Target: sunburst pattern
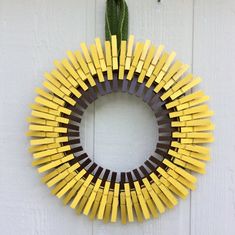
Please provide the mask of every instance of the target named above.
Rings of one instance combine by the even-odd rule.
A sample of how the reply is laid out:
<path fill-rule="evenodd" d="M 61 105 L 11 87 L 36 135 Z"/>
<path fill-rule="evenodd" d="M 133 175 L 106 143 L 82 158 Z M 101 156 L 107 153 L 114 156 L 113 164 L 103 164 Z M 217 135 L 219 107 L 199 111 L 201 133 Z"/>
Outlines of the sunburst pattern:
<path fill-rule="evenodd" d="M 29 126 L 28 136 L 32 137 L 30 141 L 30 150 L 34 159 L 32 165 L 38 167 L 38 172 L 43 173 L 42 182 L 46 183 L 49 188 L 53 188 L 51 193 L 62 199 L 64 204 L 69 204 L 78 214 L 82 212 L 91 219 L 96 218 L 105 222 L 117 222 L 119 210 L 122 223 L 137 221 L 141 222 L 164 212 L 168 208 L 172 208 L 177 205 L 179 197 L 186 198 L 190 190 L 195 190 L 196 177 L 189 172 L 205 173 L 205 162 L 210 160 L 209 150 L 204 144 L 212 142 L 213 138 L 211 131 L 214 127 L 210 119 L 213 113 L 205 102 L 209 99 L 202 90 L 194 91 L 194 87 L 200 83 L 201 79 L 187 72 L 189 66 L 175 59 L 175 52 L 169 53 L 165 52 L 163 44 L 155 48 L 148 39 L 145 43 L 137 42 L 134 46 L 134 38 L 132 34 L 127 41 L 121 41 L 120 53 L 118 52 L 116 36 L 112 36 L 111 41 L 105 41 L 104 50 L 99 38 L 95 38 L 95 43 L 91 45 L 89 50 L 85 43 L 81 43 L 81 51 L 67 51 L 67 57 L 61 61 L 54 60 L 55 68 L 49 73 L 45 73 L 45 80 L 42 88 L 37 88 L 35 102 L 30 106 L 32 110 L 31 117 L 28 118 Z M 79 132 L 79 127 L 83 113 L 89 104 L 96 100 L 99 95 L 104 95 L 119 90 L 138 96 L 151 107 L 157 119 L 160 134 L 155 153 L 146 160 L 143 165 L 129 172 L 116 173 L 97 165 L 84 151 L 80 143 Z"/>

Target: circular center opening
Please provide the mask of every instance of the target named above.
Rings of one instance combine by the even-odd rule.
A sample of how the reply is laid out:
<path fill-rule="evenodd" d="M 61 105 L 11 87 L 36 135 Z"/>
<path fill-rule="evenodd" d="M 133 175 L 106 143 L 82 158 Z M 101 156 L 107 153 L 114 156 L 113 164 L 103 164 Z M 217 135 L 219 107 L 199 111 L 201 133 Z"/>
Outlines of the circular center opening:
<path fill-rule="evenodd" d="M 95 161 L 99 165 L 110 170 L 119 172 L 124 171 L 129 171 L 142 165 L 154 152 L 158 137 L 158 130 L 157 121 L 150 107 L 139 98 L 133 95 L 119 92 L 100 97 L 92 104 L 86 110 L 82 119 L 81 128 L 81 141 L 84 151 L 88 153 L 89 157 Z"/>

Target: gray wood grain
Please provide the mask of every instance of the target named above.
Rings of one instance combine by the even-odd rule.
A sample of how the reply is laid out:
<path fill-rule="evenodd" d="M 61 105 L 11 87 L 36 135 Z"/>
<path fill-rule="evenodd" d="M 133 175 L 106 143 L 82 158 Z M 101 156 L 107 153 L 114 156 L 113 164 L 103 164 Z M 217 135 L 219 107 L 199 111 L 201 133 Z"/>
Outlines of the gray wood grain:
<path fill-rule="evenodd" d="M 194 73 L 202 76 L 203 82 L 200 87 L 204 89 L 211 97 L 210 104 L 215 112 L 213 120 L 216 126 L 215 135 L 215 142 L 211 148 L 212 161 L 207 165 L 207 175 L 198 178 L 198 189 L 192 194 L 191 213 L 191 235 L 214 234 L 218 235 L 223 234 L 231 235 L 235 233 L 234 222 L 235 224 L 235 169 L 234 171 L 235 161 L 234 155 L 235 149 L 234 132 L 235 128 L 234 117 L 235 116 L 234 103 L 235 97 L 234 92 L 235 83 L 233 70 L 235 62 L 235 47 L 234 43 L 235 27 L 234 23 L 235 1 L 196 1 L 194 15 L 194 46 L 193 63 Z"/>

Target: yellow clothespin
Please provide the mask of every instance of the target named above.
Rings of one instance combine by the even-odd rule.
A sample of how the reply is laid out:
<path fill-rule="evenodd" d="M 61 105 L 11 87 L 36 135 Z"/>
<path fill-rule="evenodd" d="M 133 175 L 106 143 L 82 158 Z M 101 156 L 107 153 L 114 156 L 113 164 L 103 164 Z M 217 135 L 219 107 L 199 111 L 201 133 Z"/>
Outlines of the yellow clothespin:
<path fill-rule="evenodd" d="M 112 35 L 111 37 L 111 41 L 112 55 L 112 60 L 113 70 L 117 70 L 118 68 L 118 58 L 117 43 L 117 39 L 116 35 Z"/>
<path fill-rule="evenodd" d="M 110 189 L 108 193 L 106 206 L 104 214 L 104 218 L 103 219 L 104 223 L 107 223 L 109 221 L 111 213 L 113 199 L 113 195 L 114 195 L 113 189 Z"/>
<path fill-rule="evenodd" d="M 50 74 L 46 72 L 45 71 L 44 76 L 47 80 L 49 82 L 54 86 L 60 90 L 64 95 L 69 96 L 70 96 L 71 92 L 69 89 L 68 89 L 59 81 Z"/>
<path fill-rule="evenodd" d="M 69 73 L 65 68 L 58 60 L 54 60 L 54 64 L 56 68 L 60 71 L 61 75 L 62 73 L 64 77 L 68 78 L 70 75 Z"/>
<path fill-rule="evenodd" d="M 199 105 L 201 106 L 197 106 L 185 109 L 180 111 L 172 112 L 169 114 L 170 118 L 178 117 L 192 114 L 204 112 L 207 112 L 209 109 L 208 105 Z"/>
<path fill-rule="evenodd" d="M 159 197 L 166 207 L 170 209 L 174 207 L 174 206 L 170 201 L 161 190 L 156 183 L 152 181 L 151 184 L 152 187 L 155 192 Z"/>
<path fill-rule="evenodd" d="M 132 202 L 130 188 L 130 184 L 128 183 L 124 183 L 125 196 L 126 202 L 127 213 L 128 219 L 129 222 L 133 222 L 134 220 L 133 210 L 132 208 L 133 204 Z"/>
<path fill-rule="evenodd" d="M 181 116 L 179 118 L 180 121 L 183 121 L 192 120 L 192 121 L 197 119 L 206 118 L 214 115 L 214 112 L 210 110 L 206 111 L 205 111 L 192 114 Z"/>
<path fill-rule="evenodd" d="M 121 190 L 120 193 L 120 202 L 121 216 L 121 220 L 122 224 L 126 224 L 127 222 L 127 214 L 126 203 L 125 192 Z"/>
<path fill-rule="evenodd" d="M 33 156 L 35 159 L 48 156 L 53 154 L 65 152 L 71 150 L 71 146 L 69 145 L 65 145 L 67 146 L 62 146 L 58 148 L 51 149 L 39 152 L 33 154 Z"/>
<path fill-rule="evenodd" d="M 74 209 L 80 201 L 84 194 L 87 188 L 91 182 L 94 176 L 91 174 L 90 173 L 86 179 L 85 179 L 84 183 L 77 193 L 77 194 L 74 199 L 70 206 L 70 207 Z"/>
<path fill-rule="evenodd" d="M 199 127 L 211 126 L 213 125 L 210 119 L 197 119 L 197 120 L 181 121 L 175 121 L 171 122 L 171 126 L 174 127 L 197 127 L 201 128 Z"/>
<path fill-rule="evenodd" d="M 51 126 L 55 127 L 57 126 L 58 128 L 59 124 L 57 121 L 52 121 L 38 118 L 32 117 L 28 117 L 27 120 L 27 122 L 39 125 Z"/>
<path fill-rule="evenodd" d="M 126 53 L 126 41 L 121 41 L 121 49 L 120 54 L 119 69 L 119 73 L 118 78 L 119 80 L 123 80 L 124 76 L 125 67 Z"/>
<path fill-rule="evenodd" d="M 66 78 L 61 74 L 60 73 L 58 70 L 52 70 L 51 74 L 58 80 L 68 89 L 69 89 L 76 97 L 81 95 L 80 94 L 77 90 L 78 89 L 76 89 L 79 83 L 73 78 L 71 77 L 73 76 L 68 76 L 70 77 Z M 82 84 L 81 82 L 82 87 L 83 85 L 85 90 L 86 89 L 86 85 L 84 86 L 83 82 Z M 64 62 L 65 63 L 69 63 L 68 61 Z"/>
<path fill-rule="evenodd" d="M 195 190 L 196 186 L 195 188 L 195 184 L 192 183 L 178 174 L 173 170 L 169 168 L 167 169 L 167 173 L 171 176 L 176 180 L 178 181 L 187 188 L 193 190 Z"/>
<path fill-rule="evenodd" d="M 178 149 L 178 153 L 183 154 L 186 156 L 188 156 L 192 158 L 194 158 L 200 160 L 208 161 L 210 160 L 210 156 L 208 155 L 203 154 L 199 153 L 192 152 L 184 149 Z"/>
<path fill-rule="evenodd" d="M 170 97 L 171 97 L 173 100 L 172 95 L 176 95 L 178 96 L 174 98 L 176 98 L 181 94 L 182 94 L 183 91 L 181 90 L 184 85 L 189 84 L 192 79 L 193 79 L 193 75 L 192 74 L 188 74 L 188 75 L 176 83 L 173 87 L 168 90 L 160 97 L 163 101 Z"/>
<path fill-rule="evenodd" d="M 53 168 L 63 164 L 64 163 L 69 161 L 74 158 L 73 154 L 70 154 L 62 158 L 55 161 L 49 163 L 43 166 L 38 168 L 38 172 L 41 173 L 49 170 Z"/>
<path fill-rule="evenodd" d="M 174 147 L 182 149 L 186 149 L 186 150 L 194 152 L 203 154 L 208 155 L 210 152 L 209 148 L 203 146 L 195 145 L 184 145 L 178 142 L 174 141 L 172 143 L 171 141 L 171 146 Z"/>
<path fill-rule="evenodd" d="M 38 96 L 35 98 L 35 102 L 45 106 L 52 109 L 58 110 L 59 105 L 42 97 Z"/>
<path fill-rule="evenodd" d="M 140 74 L 144 64 L 145 60 L 147 56 L 148 50 L 150 46 L 151 42 L 150 40 L 146 40 L 144 44 L 143 50 L 140 57 L 139 61 L 136 68 L 136 72 Z"/>
<path fill-rule="evenodd" d="M 89 52 L 85 43 L 82 43 L 81 46 L 82 51 L 86 61 L 91 74 L 92 74 L 92 76 L 96 74 L 96 71 L 94 65 L 90 56 Z"/>
<path fill-rule="evenodd" d="M 108 191 L 109 191 L 110 183 L 108 183 L 107 179 L 110 172 L 110 170 L 106 170 L 103 175 L 101 184 L 96 195 L 94 202 L 92 206 L 92 208 L 91 212 L 89 216 L 90 219 L 94 219 L 97 213 L 99 213 L 98 218 L 103 219 L 103 216 L 106 204 Z"/>
<path fill-rule="evenodd" d="M 78 84 L 74 77 L 73 77 L 71 73 L 73 73 L 76 78 L 77 76 L 76 72 L 71 65 L 67 62 L 69 61 L 63 61 L 65 62 L 61 63 L 57 60 L 54 60 L 54 64 L 56 67 L 60 72 L 70 83 L 74 85 L 74 87 L 77 87 Z M 71 58 L 74 57 L 73 53 L 71 51 L 67 51 L 67 54 L 70 60 L 73 60 L 73 62 L 71 63 L 75 64 L 75 58 Z M 82 74 L 82 78 L 85 79 L 84 74 Z M 76 66 L 75 67 L 76 69 Z"/>
<path fill-rule="evenodd" d="M 31 115 L 34 117 L 42 118 L 44 119 L 51 120 L 55 120 L 56 118 L 56 116 L 52 114 L 49 114 L 44 112 L 33 110 L 32 109 Z M 59 116 L 59 113 L 58 114 Z"/>
<path fill-rule="evenodd" d="M 108 181 L 106 181 L 105 184 L 102 197 L 101 199 L 100 206 L 98 211 L 97 218 L 100 220 L 102 220 L 104 216 L 104 213 L 107 201 L 109 189 L 110 187 L 110 182 Z"/>
<path fill-rule="evenodd" d="M 97 49 L 96 51 L 96 47 L 93 43 L 90 47 L 91 54 L 93 59 L 96 70 L 98 76 L 99 82 L 104 82 L 104 78 L 103 73 L 101 69 L 100 62 L 98 56 Z"/>
<path fill-rule="evenodd" d="M 64 163 L 64 164 L 60 166 L 53 171 L 45 175 L 41 178 L 41 182 L 45 183 L 49 181 L 49 180 L 53 178 L 66 169 L 70 167 L 70 164 L 66 163 Z"/>
<path fill-rule="evenodd" d="M 50 109 L 46 107 L 44 107 L 40 105 L 33 103 L 35 104 L 32 104 L 29 106 L 32 110 L 32 112 L 35 111 L 41 112 L 46 114 L 49 115 L 53 115 L 53 117 L 54 118 L 49 119 L 51 118 L 46 118 L 44 119 L 55 120 L 55 117 L 54 116 L 59 116 L 60 114 L 60 112 L 59 111 Z M 32 116 L 35 116 L 32 114 L 31 112 Z M 40 117 L 39 115 L 38 117 Z"/>
<path fill-rule="evenodd" d="M 147 178 L 143 178 L 143 180 L 142 180 L 151 197 L 153 200 L 153 201 L 155 204 L 159 212 L 162 213 L 165 211 L 165 208 L 161 201 L 158 197 L 156 193 L 154 191 L 148 179 Z"/>
<path fill-rule="evenodd" d="M 50 114 L 37 111 L 32 110 L 31 115 L 32 113 L 33 118 L 34 117 L 40 118 L 41 121 L 41 118 L 46 120 L 47 122 L 47 120 L 52 121 L 52 120 L 56 122 L 61 123 L 67 124 L 69 123 L 69 119 L 67 118 L 62 117 L 53 115 L 54 114 Z M 59 113 L 58 114 L 59 116 Z"/>
<path fill-rule="evenodd" d="M 46 150 L 48 150 L 60 147 L 61 145 L 58 143 L 51 143 L 53 144 L 48 144 L 37 146 L 32 146 L 29 148 L 29 152 L 34 153 Z"/>
<path fill-rule="evenodd" d="M 56 195 L 62 188 L 66 186 L 66 184 L 70 182 L 77 174 L 76 172 L 72 172 L 67 176 L 65 177 L 67 178 L 65 178 L 60 182 L 51 190 L 51 194 L 54 195 Z"/>
<path fill-rule="evenodd" d="M 83 214 L 88 215 L 92 206 L 94 202 L 98 191 L 102 182 L 102 180 L 101 179 L 97 179 L 97 180 L 94 186 L 90 196 L 86 204 L 84 209 Z"/>
<path fill-rule="evenodd" d="M 185 64 L 181 66 L 181 67 L 173 77 L 164 85 L 164 89 L 167 90 L 173 85 L 174 85 L 177 80 L 178 80 L 185 74 L 189 67 L 189 65 Z"/>
<path fill-rule="evenodd" d="M 169 70 L 169 71 L 164 72 L 164 68 L 167 63 L 166 61 L 166 63 L 155 81 L 157 81 L 159 84 L 156 86 L 155 91 L 155 92 L 159 92 L 174 75 L 182 66 L 182 63 L 180 61 L 176 61 Z M 168 59 L 169 61 L 169 58 Z"/>
<path fill-rule="evenodd" d="M 51 187 L 63 179 L 69 174 L 77 169 L 80 165 L 79 163 L 76 163 L 74 164 L 67 169 L 66 169 L 55 177 L 49 181 L 47 182 L 47 186 L 50 187 Z"/>
<path fill-rule="evenodd" d="M 150 48 L 146 58 L 144 62 L 144 64 L 138 79 L 138 82 L 142 83 L 143 82 L 149 67 L 154 55 L 154 54 L 156 50 L 156 49 L 154 45 L 153 44 Z"/>
<path fill-rule="evenodd" d="M 194 165 L 192 165 L 183 161 L 179 159 L 176 159 L 176 157 L 173 161 L 175 164 L 189 170 L 202 174 L 205 174 L 206 173 L 205 168 L 201 168 L 197 167 Z"/>
<path fill-rule="evenodd" d="M 197 132 L 210 131 L 214 130 L 214 125 L 212 124 L 208 124 L 210 125 L 202 126 L 196 126 L 186 127 L 182 127 L 181 126 L 180 131 L 184 133 L 185 132 Z"/>
<path fill-rule="evenodd" d="M 80 74 L 81 76 L 78 75 L 78 74 L 71 65 L 67 59 L 63 59 L 62 62 L 63 66 L 66 68 L 73 78 L 77 81 L 81 88 L 85 91 L 89 88 L 88 87 L 83 80 L 87 79 L 86 78 L 86 77 L 82 70 L 80 70 Z"/>
<path fill-rule="evenodd" d="M 133 60 L 131 64 L 130 70 L 129 71 L 127 75 L 127 80 L 132 80 L 135 71 L 140 57 L 143 50 L 144 44 L 142 43 L 137 43 L 136 46 L 134 53 Z"/>
<path fill-rule="evenodd" d="M 92 183 L 90 184 L 89 184 L 79 204 L 76 210 L 76 213 L 79 214 L 81 213 L 89 198 L 93 190 L 94 186 Z"/>
<path fill-rule="evenodd" d="M 81 67 L 83 71 L 89 82 L 89 83 L 92 87 L 96 85 L 96 84 L 93 78 L 93 73 L 91 76 L 91 73 L 87 63 L 85 61 L 80 51 L 78 50 L 76 51 L 75 52 L 75 56 Z M 92 65 L 90 66 L 92 71 L 93 71 L 93 69 Z"/>
<path fill-rule="evenodd" d="M 66 133 L 67 133 L 67 128 L 59 127 L 50 126 L 42 125 L 36 125 L 30 124 L 29 126 L 29 130 L 34 131 L 50 132 Z"/>
<path fill-rule="evenodd" d="M 111 45 L 110 41 L 105 41 L 105 54 L 107 66 L 107 76 L 108 80 L 113 80 L 112 64 L 112 58 L 111 49 Z"/>
<path fill-rule="evenodd" d="M 67 95 L 63 92 L 60 90 L 62 89 L 60 89 L 53 84 L 47 81 L 46 80 L 43 84 L 44 87 L 51 91 L 59 97 L 67 102 L 72 105 L 73 105 L 73 101 L 72 98 L 69 97 L 69 95 L 71 94 Z M 81 94 L 80 92 L 78 93 L 79 92 L 75 92 L 77 98 L 80 98 Z M 72 92 L 68 92 L 70 93 Z"/>
<path fill-rule="evenodd" d="M 167 72 L 176 55 L 177 54 L 173 51 L 168 57 L 161 70 L 157 76 L 155 80 L 155 82 L 160 83 Z"/>
<path fill-rule="evenodd" d="M 112 205 L 111 218 L 111 222 L 116 222 L 117 218 L 118 209 L 119 201 L 119 195 L 120 185 L 119 183 L 115 183 L 114 188 L 113 200 Z"/>
<path fill-rule="evenodd" d="M 137 221 L 139 222 L 143 222 L 143 216 L 142 212 L 138 199 L 137 194 L 135 188 L 133 179 L 132 174 L 131 172 L 127 172 L 127 176 L 129 183 L 130 192 L 131 200 L 137 217 Z M 126 202 L 128 203 L 127 204 L 127 205 L 132 203 Z M 129 190 L 128 187 L 127 190 Z M 127 196 L 126 200 L 128 198 Z M 128 206 L 127 209 L 128 211 Z M 131 209 L 132 211 L 132 208 Z"/>
<path fill-rule="evenodd" d="M 55 138 L 53 137 L 58 137 L 59 135 L 59 133 L 50 132 L 46 132 L 32 131 L 28 131 L 26 134 L 26 136 L 33 137 L 51 137 Z"/>
<path fill-rule="evenodd" d="M 103 51 L 102 46 L 100 39 L 101 38 L 95 38 L 96 49 L 97 49 L 99 59 L 101 68 L 102 70 L 102 72 L 107 71 L 107 69 L 106 65 Z"/>
<path fill-rule="evenodd" d="M 128 39 L 127 52 L 125 64 L 125 70 L 130 70 L 131 65 L 132 61 L 132 54 L 134 43 L 134 35 L 130 35 Z"/>
<path fill-rule="evenodd" d="M 56 195 L 59 198 L 63 196 L 60 196 L 66 194 L 64 198 L 63 203 L 65 205 L 67 205 L 71 199 L 75 196 L 77 192 L 80 188 L 84 182 L 84 180 L 80 180 L 82 176 L 80 175 L 80 171 L 76 176 L 67 183 Z M 83 176 L 86 172 L 83 168 Z M 79 177 L 77 176 L 79 175 Z"/>
<path fill-rule="evenodd" d="M 180 175 L 192 183 L 196 183 L 197 180 L 195 176 L 192 175 L 183 169 L 177 166 L 168 160 L 166 158 L 165 160 L 164 158 L 163 163 Z"/>
<path fill-rule="evenodd" d="M 167 55 L 169 54 L 165 52 L 161 57 L 162 58 L 159 58 L 156 64 L 152 73 L 151 74 L 151 75 L 146 84 L 146 88 L 147 87 L 149 88 L 153 83 L 161 70 L 165 63 L 169 55 Z"/>
<path fill-rule="evenodd" d="M 55 94 L 62 99 L 68 103 L 72 105 L 74 105 L 74 100 L 70 97 L 61 91 L 62 90 L 58 88 L 51 83 L 47 81 L 46 80 L 43 84 L 43 86 Z M 73 91 L 73 94 L 78 98 L 80 98 L 81 94 L 81 93 L 74 88 L 70 93 Z"/>
<path fill-rule="evenodd" d="M 181 110 L 189 108 L 203 103 L 209 100 L 209 96 L 203 96 L 201 97 L 193 100 L 177 106 L 176 107 L 177 110 Z"/>
<path fill-rule="evenodd" d="M 183 199 L 184 199 L 187 197 L 181 193 L 178 189 L 165 178 L 162 176 L 160 178 L 161 183 L 167 187 L 171 192 L 180 197 Z"/>
<path fill-rule="evenodd" d="M 62 74 L 56 69 L 54 69 L 51 71 L 51 75 L 64 85 L 65 87 L 69 89 L 73 87 L 77 87 L 78 85 L 77 81 L 73 78 L 70 75 L 67 79 L 67 77 L 66 77 Z M 70 79 L 72 80 L 68 79 L 69 78 L 72 78 Z"/>
<path fill-rule="evenodd" d="M 186 138 L 190 139 L 191 138 L 196 139 L 196 138 L 200 139 L 201 138 L 205 139 L 209 139 L 213 137 L 212 133 L 202 132 L 189 132 L 191 133 L 184 132 L 186 133 L 178 132 L 173 132 L 172 135 L 173 138 Z"/>
<path fill-rule="evenodd" d="M 157 49 L 156 53 L 153 58 L 149 67 L 147 71 L 146 76 L 149 77 L 151 76 L 153 72 L 155 67 L 157 64 L 162 53 L 164 49 L 164 45 L 161 44 Z"/>
<path fill-rule="evenodd" d="M 199 144 L 210 143 L 214 141 L 214 137 L 212 136 L 209 138 L 181 138 L 180 141 L 181 143 L 186 144 Z"/>
<path fill-rule="evenodd" d="M 141 189 L 140 185 L 138 181 L 135 181 L 134 184 L 136 193 L 141 207 L 143 215 L 144 215 L 144 217 L 146 220 L 150 219 L 150 213 L 145 200 Z"/>
<path fill-rule="evenodd" d="M 159 167 L 157 168 L 157 172 L 158 172 L 168 181 L 183 195 L 183 198 L 185 198 L 188 194 L 189 193 L 187 189 L 178 181 L 174 178 L 169 175 L 163 168 Z"/>
<path fill-rule="evenodd" d="M 187 84 L 181 88 L 176 92 L 174 93 L 170 96 L 172 100 L 173 100 L 181 95 L 185 93 L 192 88 L 197 85 L 201 82 L 201 77 L 200 79 L 199 77 L 194 79 L 188 84 Z"/>
<path fill-rule="evenodd" d="M 87 78 L 84 72 L 80 66 L 74 53 L 75 52 L 73 52 L 69 50 L 66 53 L 73 66 L 77 73 L 84 82 Z M 74 80 L 70 80 L 73 81 L 73 82 L 75 81 L 74 85 L 77 82 Z M 69 78 L 68 80 L 70 81 Z M 72 82 L 70 83 L 73 84 Z"/>
<path fill-rule="evenodd" d="M 131 196 L 133 204 L 137 218 L 138 223 L 139 222 L 143 222 L 143 217 L 140 205 L 138 199 L 137 194 L 135 190 L 131 190 Z"/>
<path fill-rule="evenodd" d="M 65 101 L 55 96 L 53 95 L 55 94 L 51 94 L 40 88 L 36 88 L 35 91 L 35 92 L 43 97 L 56 103 L 60 105 L 60 106 L 64 106 L 65 105 Z"/>
<path fill-rule="evenodd" d="M 150 196 L 148 191 L 147 190 L 145 186 L 144 185 L 141 189 L 145 200 L 150 210 L 153 217 L 156 218 L 158 217 L 158 214 L 155 206 L 154 205 L 154 204 Z"/>
<path fill-rule="evenodd" d="M 56 160 L 60 159 L 64 157 L 64 154 L 62 153 L 59 153 L 46 157 L 34 160 L 32 163 L 32 166 L 36 166 L 49 163 Z"/>
<path fill-rule="evenodd" d="M 100 201 L 102 197 L 103 192 L 103 188 L 99 188 L 97 193 L 93 204 L 91 209 L 91 213 L 90 213 L 89 217 L 92 221 L 94 219 L 97 213 L 100 203 Z"/>
<path fill-rule="evenodd" d="M 177 205 L 178 201 L 177 200 L 173 194 L 171 192 L 160 180 L 156 175 L 155 173 L 151 173 L 150 176 L 152 179 L 160 189 L 163 192 L 170 202 L 171 204 L 172 202 L 173 206 Z"/>

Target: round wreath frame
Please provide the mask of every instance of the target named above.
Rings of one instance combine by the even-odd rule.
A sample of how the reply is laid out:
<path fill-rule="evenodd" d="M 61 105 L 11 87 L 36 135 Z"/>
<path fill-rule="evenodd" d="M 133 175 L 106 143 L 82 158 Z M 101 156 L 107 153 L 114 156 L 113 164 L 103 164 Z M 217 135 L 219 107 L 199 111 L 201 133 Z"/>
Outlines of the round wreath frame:
<path fill-rule="evenodd" d="M 190 171 L 205 174 L 205 162 L 210 160 L 209 148 L 203 145 L 213 141 L 212 131 L 214 127 L 210 119 L 213 113 L 205 103 L 209 97 L 205 95 L 203 91 L 193 91 L 195 86 L 199 84 L 201 79 L 187 72 L 189 66 L 179 61 L 175 61 L 176 52 L 166 53 L 163 45 L 156 47 L 147 39 L 145 43 L 137 42 L 134 49 L 134 36 L 130 35 L 128 41 L 121 41 L 119 53 L 117 47 L 117 38 L 114 34 L 109 41 L 105 41 L 105 50 L 103 50 L 100 38 L 96 38 L 89 51 L 85 43 L 80 44 L 82 51 L 67 51 L 67 57 L 60 62 L 56 59 L 54 63 L 56 68 L 49 73 L 45 73 L 44 89 L 36 88 L 36 94 L 35 103 L 30 106 L 32 110 L 31 117 L 28 118 L 29 126 L 28 136 L 32 137 L 30 150 L 34 159 L 32 165 L 38 167 L 38 172 L 43 173 L 42 182 L 46 183 L 48 187 L 54 186 L 51 193 L 62 199 L 65 205 L 69 203 L 71 208 L 75 209 L 78 214 L 82 212 L 91 219 L 97 218 L 106 222 L 116 222 L 120 211 L 122 223 L 137 221 L 141 222 L 145 219 L 155 218 L 167 208 L 172 208 L 178 204 L 178 197 L 186 198 L 190 190 L 195 190 L 196 177 Z M 156 116 L 159 127 L 159 137 L 155 152 L 139 167 L 129 172 L 113 172 L 98 165 L 89 158 L 80 144 L 79 127 L 83 113 L 89 104 L 95 101 L 99 95 L 105 95 L 119 90 L 133 94 L 143 99 L 151 108 Z"/>

